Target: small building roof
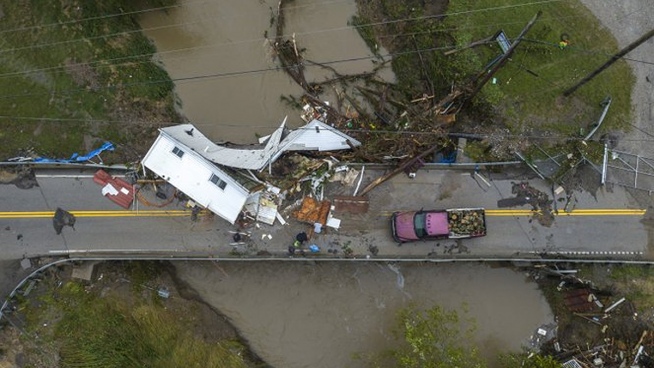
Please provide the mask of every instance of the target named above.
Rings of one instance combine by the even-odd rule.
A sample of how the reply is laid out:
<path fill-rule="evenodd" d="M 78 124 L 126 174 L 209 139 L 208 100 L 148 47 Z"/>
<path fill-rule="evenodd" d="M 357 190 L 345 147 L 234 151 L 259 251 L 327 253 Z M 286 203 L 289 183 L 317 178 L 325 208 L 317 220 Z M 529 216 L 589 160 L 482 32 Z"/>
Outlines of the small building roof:
<path fill-rule="evenodd" d="M 286 151 L 327 151 L 347 149 L 362 145 L 359 141 L 332 127 L 316 119 L 297 129 L 290 132 L 279 144 L 279 149 L 273 157 L 271 161 L 276 160 L 280 155 Z"/>
<path fill-rule="evenodd" d="M 360 142 L 335 128 L 328 125 L 318 120 L 314 119 L 305 125 L 297 129 L 290 132 L 283 140 L 280 144 L 280 150 L 287 151 L 309 150 L 326 151 L 349 149 L 356 146 L 361 146 Z M 351 145 L 346 142 L 350 141 Z"/>

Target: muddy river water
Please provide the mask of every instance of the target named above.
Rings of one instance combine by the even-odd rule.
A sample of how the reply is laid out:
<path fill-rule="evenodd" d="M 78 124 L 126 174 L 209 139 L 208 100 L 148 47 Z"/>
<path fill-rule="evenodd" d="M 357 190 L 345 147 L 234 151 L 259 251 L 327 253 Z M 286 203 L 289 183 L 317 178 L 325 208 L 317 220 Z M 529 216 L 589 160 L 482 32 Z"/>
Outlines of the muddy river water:
<path fill-rule="evenodd" d="M 255 134 L 262 135 L 270 134 L 288 114 L 289 127 L 297 127 L 301 122 L 298 111 L 280 100 L 280 96 L 299 96 L 302 91 L 284 72 L 279 70 L 269 40 L 275 36 L 271 18 L 277 11 L 278 2 L 270 0 L 247 1 L 239 0 L 179 0 L 181 6 L 166 12 L 145 13 L 140 22 L 147 36 L 153 40 L 158 50 L 157 56 L 176 83 L 176 91 L 181 101 L 183 113 L 206 135 L 214 140 L 242 143 L 256 143 Z M 353 0 L 309 0 L 292 2 L 286 9 L 285 34 L 294 34 L 298 47 L 307 49 L 304 54 L 307 59 L 326 64 L 343 74 L 360 73 L 372 68 L 372 54 L 354 29 L 348 26 L 348 22 L 357 9 Z M 325 72 L 316 67 L 309 67 L 306 72 L 308 80 L 325 80 Z M 383 78 L 393 80 L 392 75 L 386 73 Z"/>
<path fill-rule="evenodd" d="M 524 275 L 510 270 L 478 265 L 403 265 L 399 267 L 378 264 L 220 263 L 178 264 L 179 275 L 200 293 L 203 298 L 231 320 L 260 356 L 275 367 L 358 367 L 362 363 L 352 360 L 353 354 L 380 351 L 391 345 L 391 331 L 396 310 L 411 303 L 426 307 L 436 303 L 448 308 L 461 308 L 464 303 L 478 325 L 477 344 L 490 356 L 490 351 L 518 349 L 540 324 L 552 322 L 551 311 L 534 284 L 526 281 Z M 301 123 L 298 111 L 281 102 L 280 95 L 300 95 L 301 89 L 277 68 L 268 38 L 274 34 L 271 18 L 277 6 L 277 0 L 180 0 L 181 6 L 170 11 L 144 14 L 141 24 L 158 49 L 158 57 L 176 83 L 182 111 L 204 134 L 216 141 L 253 143 L 256 135 L 269 134 L 287 114 L 291 128 Z M 286 33 L 295 35 L 298 45 L 306 47 L 305 58 L 329 64 L 343 74 L 363 72 L 372 68 L 371 53 L 355 31 L 347 23 L 357 9 L 353 0 L 305 0 L 292 2 L 286 12 Z M 318 68 L 306 70 L 308 78 L 319 80 L 326 78 Z M 384 75 L 383 79 L 392 80 L 392 75 Z"/>
<path fill-rule="evenodd" d="M 379 352 L 392 346 L 395 315 L 398 309 L 413 304 L 420 307 L 429 307 L 437 304 L 449 309 L 468 310 L 468 316 L 476 320 L 477 331 L 475 344 L 491 362 L 498 351 L 518 351 L 541 324 L 553 322 L 549 307 L 534 283 L 527 280 L 524 274 L 503 268 L 492 268 L 486 265 L 474 264 L 410 264 L 394 265 L 366 263 L 298 263 L 294 262 L 258 263 L 213 263 L 195 262 L 176 264 L 178 275 L 198 291 L 202 298 L 225 315 L 250 343 L 253 350 L 272 366 L 289 368 L 312 367 L 361 367 L 363 362 L 353 359 L 354 354 Z"/>

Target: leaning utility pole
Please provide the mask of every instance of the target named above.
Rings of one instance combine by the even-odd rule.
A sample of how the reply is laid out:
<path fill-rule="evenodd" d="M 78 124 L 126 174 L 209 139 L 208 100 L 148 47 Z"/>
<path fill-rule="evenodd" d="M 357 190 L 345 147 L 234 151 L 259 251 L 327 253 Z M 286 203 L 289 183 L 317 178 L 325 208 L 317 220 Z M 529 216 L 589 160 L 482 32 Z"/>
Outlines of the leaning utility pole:
<path fill-rule="evenodd" d="M 509 48 L 502 56 L 491 70 L 487 72 L 480 82 L 476 83 L 475 89 L 473 91 L 467 98 L 472 99 L 481 89 L 496 72 L 502 67 L 512 54 L 515 49 L 519 44 L 522 40 L 522 39 L 534 24 L 539 17 L 540 17 L 542 13 L 540 10 L 528 23 L 523 29 L 518 36 L 514 41 Z"/>
<path fill-rule="evenodd" d="M 613 56 L 610 60 L 605 63 L 600 67 L 586 76 L 574 86 L 564 91 L 563 95 L 567 97 L 573 93 L 580 87 L 586 83 L 606 69 L 615 62 L 634 49 L 654 36 L 654 28 L 648 32 Z"/>

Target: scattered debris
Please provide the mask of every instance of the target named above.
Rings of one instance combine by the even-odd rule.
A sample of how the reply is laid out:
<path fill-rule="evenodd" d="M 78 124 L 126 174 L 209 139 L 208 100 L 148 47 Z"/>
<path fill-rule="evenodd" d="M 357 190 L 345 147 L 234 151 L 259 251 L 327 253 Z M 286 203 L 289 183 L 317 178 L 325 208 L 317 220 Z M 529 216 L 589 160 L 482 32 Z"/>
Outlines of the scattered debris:
<path fill-rule="evenodd" d="M 358 214 L 367 213 L 369 206 L 369 200 L 367 197 L 353 196 L 335 196 L 333 199 L 334 207 L 334 211 L 340 213 L 347 213 Z"/>
<path fill-rule="evenodd" d="M 18 157 L 8 160 L 10 161 L 23 162 L 30 161 L 28 162 L 47 163 L 84 163 L 88 162 L 97 163 L 92 160 L 96 159 L 98 164 L 103 164 L 100 154 L 105 151 L 114 151 L 115 149 L 114 145 L 110 142 L 106 142 L 99 148 L 91 151 L 85 155 L 80 155 L 77 153 L 73 153 L 71 157 L 67 159 L 56 159 L 44 157 Z"/>
<path fill-rule="evenodd" d="M 86 281 L 93 281 L 95 269 L 95 267 L 98 262 L 82 262 L 78 264 L 74 264 L 71 276 L 73 278 Z"/>
<path fill-rule="evenodd" d="M 572 312 L 585 312 L 598 311 L 601 307 L 594 302 L 598 300 L 589 288 L 581 288 L 579 289 L 575 289 L 569 290 L 564 293 L 564 303 L 568 309 Z"/>
<path fill-rule="evenodd" d="M 130 208 L 134 199 L 135 194 L 133 185 L 129 184 L 124 180 L 119 178 L 113 177 L 104 170 L 98 170 L 93 177 L 94 182 L 102 186 L 102 194 L 113 202 L 126 209 Z"/>
<path fill-rule="evenodd" d="M 59 208 L 56 209 L 53 219 L 53 225 L 57 235 L 60 235 L 64 226 L 71 226 L 74 231 L 74 227 L 76 220 L 75 216 L 69 212 Z"/>
<path fill-rule="evenodd" d="M 326 225 L 330 209 L 330 202 L 327 200 L 319 201 L 312 197 L 308 196 L 303 198 L 300 209 L 294 212 L 293 216 L 299 221 L 311 224 L 319 224 L 322 226 Z"/>
<path fill-rule="evenodd" d="M 25 270 L 32 268 L 32 263 L 30 259 L 28 258 L 23 258 L 22 260 L 21 258 L 20 264 L 22 269 Z"/>
<path fill-rule="evenodd" d="M 328 217 L 326 224 L 326 226 L 337 230 L 340 228 L 341 220 L 342 219 L 335 218 L 331 216 L 331 213 Z"/>
<path fill-rule="evenodd" d="M 549 227 L 554 223 L 553 202 L 548 195 L 529 185 L 529 183 L 525 181 L 524 182 L 512 183 L 512 193 L 516 196 L 512 198 L 503 198 L 497 202 L 498 207 L 501 208 L 521 206 L 527 204 L 531 205 L 534 212 L 533 216 L 541 225 Z"/>
<path fill-rule="evenodd" d="M 19 167 L 8 168 L 0 170 L 0 184 L 10 184 L 15 185 L 18 189 L 30 189 L 38 185 L 35 174 L 33 170 L 25 166 L 17 166 Z"/>
<path fill-rule="evenodd" d="M 531 350 L 539 350 L 546 355 L 550 355 L 562 363 L 562 367 L 579 367 L 583 368 L 598 367 L 636 367 L 640 368 L 653 367 L 650 354 L 654 353 L 654 329 L 646 318 L 642 318 L 636 313 L 634 305 L 624 297 L 614 297 L 614 288 L 603 289 L 597 288 L 591 281 L 577 277 L 577 270 L 560 268 L 555 265 L 536 265 L 532 274 L 540 282 L 549 277 L 559 278 L 558 286 L 543 286 L 563 296 L 551 296 L 561 302 L 564 309 L 559 309 L 556 317 L 558 328 L 554 338 L 537 346 L 530 345 Z"/>
<path fill-rule="evenodd" d="M 278 198 L 276 194 L 270 190 L 260 193 L 259 197 L 258 206 L 256 214 L 256 220 L 264 223 L 269 225 L 273 225 L 277 217 L 278 212 L 277 211 L 278 206 L 277 202 Z"/>

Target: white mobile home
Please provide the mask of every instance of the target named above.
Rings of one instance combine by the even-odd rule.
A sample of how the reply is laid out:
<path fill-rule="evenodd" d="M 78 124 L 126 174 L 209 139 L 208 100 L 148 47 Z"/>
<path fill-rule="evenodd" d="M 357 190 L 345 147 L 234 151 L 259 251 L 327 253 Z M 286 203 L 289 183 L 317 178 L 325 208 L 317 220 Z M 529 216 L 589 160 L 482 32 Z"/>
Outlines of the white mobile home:
<path fill-rule="evenodd" d="M 233 224 L 237 219 L 249 195 L 249 191 L 217 166 L 206 159 L 199 153 L 182 142 L 182 140 L 204 137 L 189 124 L 185 124 L 160 129 L 160 134 L 142 161 L 143 165 L 181 191 L 201 206 L 206 208 Z"/>

